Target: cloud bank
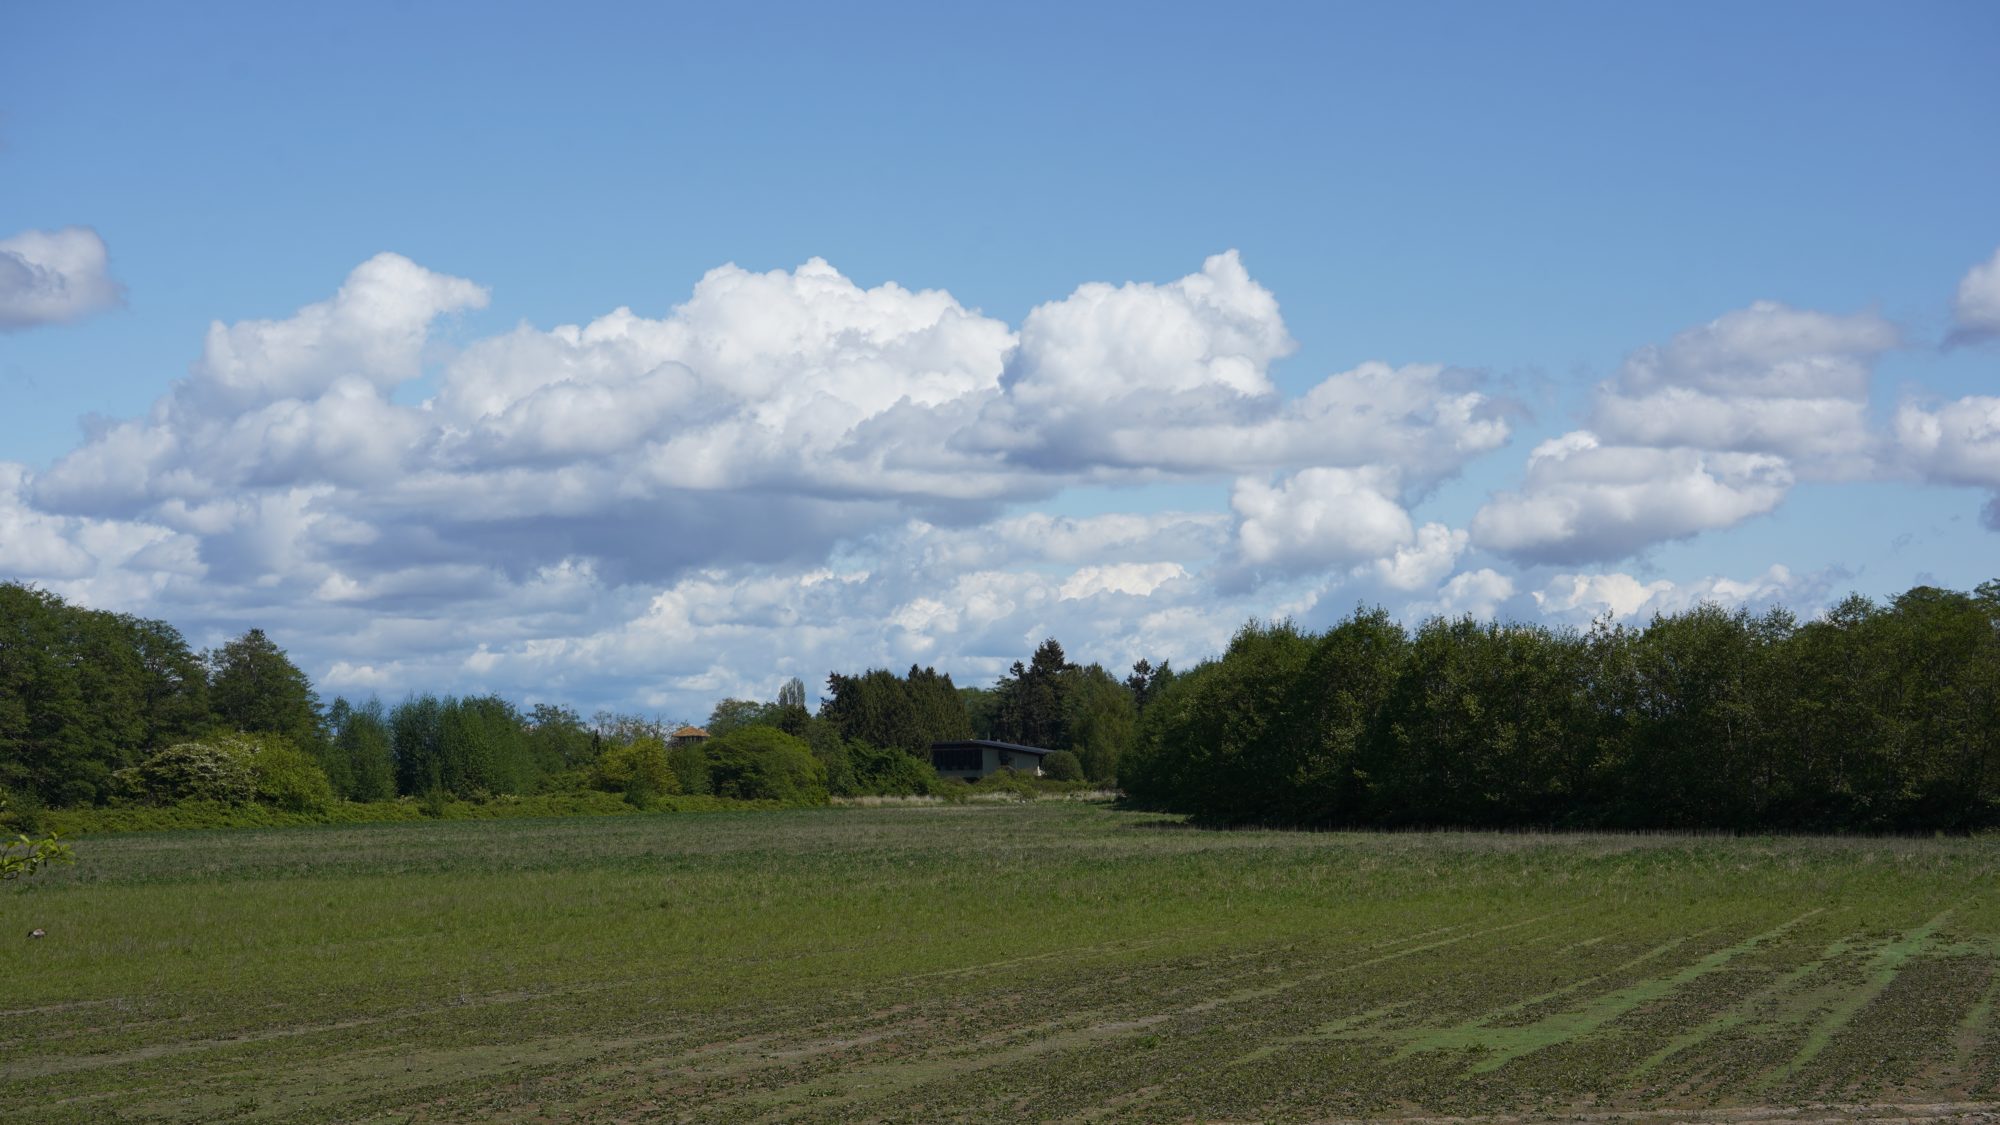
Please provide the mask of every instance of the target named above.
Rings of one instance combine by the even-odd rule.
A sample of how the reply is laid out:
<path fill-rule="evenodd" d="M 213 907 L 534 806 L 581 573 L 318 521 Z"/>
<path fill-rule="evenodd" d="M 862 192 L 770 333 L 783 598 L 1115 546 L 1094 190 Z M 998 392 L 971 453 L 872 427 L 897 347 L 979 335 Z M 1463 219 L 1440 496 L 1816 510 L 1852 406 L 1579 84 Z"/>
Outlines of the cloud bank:
<path fill-rule="evenodd" d="M 1517 485 L 1495 491 L 1462 528 L 1415 514 L 1442 484 L 1508 445 L 1517 413 L 1477 373 L 1440 364 L 1365 362 L 1285 391 L 1273 369 L 1297 348 L 1273 296 L 1230 251 L 1173 282 L 1089 283 L 1006 324 L 941 291 L 859 286 L 822 260 L 760 274 L 730 264 L 708 272 L 682 303 L 653 317 L 622 307 L 584 324 L 515 327 L 447 349 L 440 327 L 488 305 L 487 289 L 386 252 L 358 265 L 330 296 L 281 319 L 212 324 L 193 362 L 144 415 L 107 425 L 43 471 L 0 462 L 0 571 L 93 603 L 159 615 L 215 637 L 259 624 L 290 645 L 329 691 L 499 690 L 519 698 L 621 703 L 698 718 L 720 694 L 766 694 L 790 674 L 817 685 L 830 669 L 932 662 L 975 680 L 995 675 L 1049 634 L 1110 663 L 1207 656 L 1250 616 L 1322 617 L 1377 600 L 1408 614 L 1630 616 L 1710 597 L 1752 605 L 1767 592 L 1819 595 L 1780 568 L 1754 580 L 1640 581 L 1610 564 L 1774 511 L 1796 484 L 1897 473 L 2000 490 L 2000 399 L 1905 405 L 1887 430 L 1871 427 L 1866 407 L 1877 362 L 1903 339 L 1876 314 L 1829 315 L 1763 301 L 1634 352 L 1592 398 L 1582 427 L 1537 444 Z M 1226 508 L 1147 510 L 1163 485 L 1228 496 Z M 1133 500 L 1131 511 L 1059 514 L 1076 488 Z"/>

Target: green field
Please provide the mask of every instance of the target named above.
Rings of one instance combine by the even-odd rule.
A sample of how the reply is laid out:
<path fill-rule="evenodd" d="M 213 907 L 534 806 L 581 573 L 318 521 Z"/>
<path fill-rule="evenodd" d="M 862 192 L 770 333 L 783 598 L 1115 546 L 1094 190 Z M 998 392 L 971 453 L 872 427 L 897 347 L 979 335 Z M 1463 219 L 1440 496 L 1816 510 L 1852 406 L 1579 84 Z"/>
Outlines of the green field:
<path fill-rule="evenodd" d="M 1278 1120 L 1521 1114 L 1754 1119 L 1929 1118 L 2000 1111 L 2000 841 L 1214 832 L 1101 806 L 1041 803 L 172 833 L 82 839 L 78 866 L 0 893 L 0 1121 Z"/>

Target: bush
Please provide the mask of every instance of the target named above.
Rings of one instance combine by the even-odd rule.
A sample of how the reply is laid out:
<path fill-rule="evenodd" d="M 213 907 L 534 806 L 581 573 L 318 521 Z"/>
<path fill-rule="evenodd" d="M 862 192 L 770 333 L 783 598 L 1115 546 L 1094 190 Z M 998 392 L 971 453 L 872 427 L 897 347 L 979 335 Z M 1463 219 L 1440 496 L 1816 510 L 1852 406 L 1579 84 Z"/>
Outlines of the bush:
<path fill-rule="evenodd" d="M 703 747 L 715 796 L 749 800 L 768 800 L 797 805 L 823 805 L 829 801 L 826 766 L 813 756 L 805 743 L 772 727 L 750 726 L 708 741 Z"/>
<path fill-rule="evenodd" d="M 708 795 L 714 792 L 707 754 L 700 742 L 687 742 L 673 747 L 668 753 L 669 765 L 677 780 L 681 792 L 691 795 Z"/>
<path fill-rule="evenodd" d="M 845 795 L 910 796 L 931 794 L 940 779 L 931 765 L 902 750 L 881 748 L 851 741 L 848 746 L 846 762 L 850 773 L 849 792 Z"/>
<path fill-rule="evenodd" d="M 334 803 L 335 796 L 325 771 L 313 758 L 281 736 L 268 733 L 234 733 L 203 742 L 179 743 L 151 753 L 137 766 L 116 772 L 117 794 L 126 801 L 155 806 L 200 803 L 231 806 L 259 803 L 290 813 L 321 813 Z"/>
<path fill-rule="evenodd" d="M 0 839 L 16 835 L 41 836 L 46 830 L 45 809 L 34 794 L 0 789 Z"/>
<path fill-rule="evenodd" d="M 153 752 L 137 766 L 120 770 L 114 775 L 121 796 L 146 804 L 165 805 L 194 801 L 226 805 L 248 804 L 257 793 L 257 779 L 244 755 L 222 746 L 200 742 L 177 743 Z"/>
<path fill-rule="evenodd" d="M 647 736 L 604 750 L 592 768 L 592 787 L 601 791 L 621 794 L 628 803 L 637 808 L 649 808 L 658 798 L 679 793 L 681 788 L 670 765 L 666 746 L 658 737 Z"/>
<path fill-rule="evenodd" d="M 267 733 L 232 735 L 218 741 L 221 748 L 239 755 L 251 771 L 257 801 L 283 811 L 299 813 L 321 812 L 333 804 L 335 797 L 329 778 L 322 767 L 310 756 L 279 735 Z"/>
<path fill-rule="evenodd" d="M 1080 781 L 1086 777 L 1079 756 L 1065 749 L 1044 756 L 1042 766 L 1043 776 L 1058 781 Z"/>
<path fill-rule="evenodd" d="M 1041 791 L 1032 775 L 1009 768 L 1003 768 L 973 783 L 972 788 L 976 793 L 995 794 L 1009 794 L 1022 801 L 1034 800 Z"/>

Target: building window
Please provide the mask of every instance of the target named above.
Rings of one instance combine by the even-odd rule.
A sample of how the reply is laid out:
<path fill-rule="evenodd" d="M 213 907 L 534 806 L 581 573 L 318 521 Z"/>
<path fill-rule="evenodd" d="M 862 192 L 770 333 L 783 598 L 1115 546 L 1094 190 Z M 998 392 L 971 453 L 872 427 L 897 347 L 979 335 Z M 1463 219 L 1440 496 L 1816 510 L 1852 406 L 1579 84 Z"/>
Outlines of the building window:
<path fill-rule="evenodd" d="M 976 772 L 982 770 L 982 751 L 976 748 L 965 749 L 936 749 L 932 751 L 933 767 L 941 772 L 948 771 Z"/>

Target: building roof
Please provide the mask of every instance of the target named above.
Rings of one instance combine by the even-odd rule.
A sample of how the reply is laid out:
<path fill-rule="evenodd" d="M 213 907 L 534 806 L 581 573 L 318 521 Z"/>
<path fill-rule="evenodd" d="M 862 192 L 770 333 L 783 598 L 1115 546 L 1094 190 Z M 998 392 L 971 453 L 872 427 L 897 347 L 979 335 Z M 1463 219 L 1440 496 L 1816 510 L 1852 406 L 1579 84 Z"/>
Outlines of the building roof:
<path fill-rule="evenodd" d="M 1042 756 L 1055 752 L 1048 749 L 992 740 L 979 740 L 975 739 L 934 742 L 929 749 L 992 749 Z"/>
<path fill-rule="evenodd" d="M 710 734 L 705 729 L 692 726 L 684 726 L 672 732 L 671 737 L 675 738 L 694 737 L 708 738 Z"/>

